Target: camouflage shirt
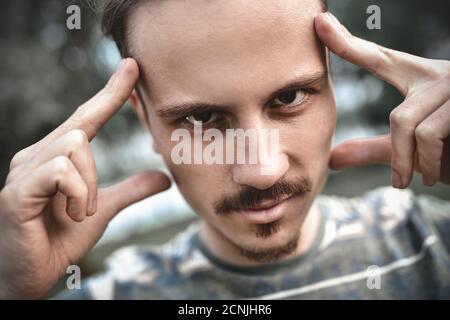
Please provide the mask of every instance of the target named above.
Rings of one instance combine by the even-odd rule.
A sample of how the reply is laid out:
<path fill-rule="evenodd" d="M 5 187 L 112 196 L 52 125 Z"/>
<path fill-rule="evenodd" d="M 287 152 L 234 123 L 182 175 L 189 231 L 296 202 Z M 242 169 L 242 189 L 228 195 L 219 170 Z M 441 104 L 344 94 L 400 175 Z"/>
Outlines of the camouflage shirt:
<path fill-rule="evenodd" d="M 268 299 L 450 299 L 450 203 L 430 196 L 415 196 L 411 190 L 401 190 L 385 187 L 374 190 L 356 198 L 346 198 L 322 195 L 316 198 L 322 216 L 319 231 L 310 249 L 302 255 L 285 261 L 256 267 L 238 267 L 219 260 L 199 241 L 198 226 L 194 224 L 169 243 L 160 247 L 148 246 L 134 246 L 120 249 L 108 259 L 106 272 L 85 281 L 80 290 L 67 291 L 56 298 L 66 299 L 241 299 L 245 298 Z"/>

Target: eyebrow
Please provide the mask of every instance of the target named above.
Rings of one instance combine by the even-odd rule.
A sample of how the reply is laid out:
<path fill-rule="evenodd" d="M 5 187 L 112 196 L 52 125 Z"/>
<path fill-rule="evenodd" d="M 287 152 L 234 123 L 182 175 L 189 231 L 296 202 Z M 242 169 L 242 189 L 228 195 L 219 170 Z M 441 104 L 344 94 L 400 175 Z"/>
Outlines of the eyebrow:
<path fill-rule="evenodd" d="M 158 108 L 155 112 L 162 118 L 176 118 L 181 117 L 200 111 L 204 112 L 209 111 L 209 112 L 222 111 L 229 109 L 229 106 L 200 102 L 188 102 L 178 104 L 170 105 Z M 274 99 L 278 95 L 288 90 L 306 88 L 322 82 L 328 78 L 328 70 L 324 70 L 308 75 L 303 75 L 295 78 L 267 96 L 269 97 L 264 100 L 269 101 Z"/>

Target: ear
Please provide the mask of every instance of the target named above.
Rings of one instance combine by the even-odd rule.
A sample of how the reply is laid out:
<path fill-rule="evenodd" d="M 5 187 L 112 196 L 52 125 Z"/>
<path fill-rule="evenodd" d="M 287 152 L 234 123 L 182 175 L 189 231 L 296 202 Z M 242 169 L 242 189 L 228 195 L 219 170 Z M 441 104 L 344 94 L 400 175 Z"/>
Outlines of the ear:
<path fill-rule="evenodd" d="M 149 119 L 147 119 L 146 114 L 147 114 L 144 109 L 145 107 L 143 106 L 141 101 L 136 91 L 137 90 L 133 90 L 132 94 L 130 95 L 129 100 L 133 108 L 133 109 L 137 116 L 141 125 L 151 134 L 151 130 L 149 124 Z M 152 145 L 155 152 L 159 153 L 159 151 L 157 145 L 153 136 L 152 137 Z"/>
<path fill-rule="evenodd" d="M 149 129 L 148 119 L 146 119 L 146 112 L 144 111 L 144 107 L 141 102 L 136 91 L 137 90 L 133 90 L 132 94 L 130 95 L 129 100 L 133 108 L 133 109 L 137 116 L 141 124 L 148 132 L 150 128 Z"/>

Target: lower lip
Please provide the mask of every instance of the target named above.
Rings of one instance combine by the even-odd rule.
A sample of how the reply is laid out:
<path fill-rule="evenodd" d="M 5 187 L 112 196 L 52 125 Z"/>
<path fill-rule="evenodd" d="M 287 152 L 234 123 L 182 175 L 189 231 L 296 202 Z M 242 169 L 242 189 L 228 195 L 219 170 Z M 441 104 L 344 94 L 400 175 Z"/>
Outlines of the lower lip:
<path fill-rule="evenodd" d="M 286 199 L 272 207 L 266 209 L 258 210 L 245 210 L 239 211 L 239 214 L 243 216 L 252 223 L 257 224 L 267 224 L 279 220 L 283 215 L 288 202 L 292 197 Z"/>

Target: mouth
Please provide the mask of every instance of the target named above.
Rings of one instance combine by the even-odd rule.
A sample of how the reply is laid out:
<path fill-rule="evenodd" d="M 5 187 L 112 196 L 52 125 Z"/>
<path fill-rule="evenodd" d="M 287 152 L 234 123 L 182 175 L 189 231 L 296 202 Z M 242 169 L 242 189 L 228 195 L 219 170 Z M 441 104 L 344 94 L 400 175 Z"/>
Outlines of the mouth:
<path fill-rule="evenodd" d="M 281 219 L 285 212 L 286 204 L 295 196 L 291 195 L 292 196 L 285 197 L 281 199 L 275 200 L 265 201 L 254 207 L 242 209 L 237 212 L 244 217 L 252 223 L 257 224 L 267 224 Z"/>

